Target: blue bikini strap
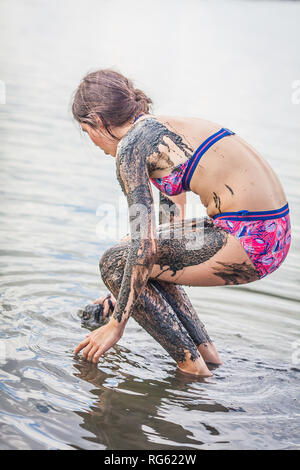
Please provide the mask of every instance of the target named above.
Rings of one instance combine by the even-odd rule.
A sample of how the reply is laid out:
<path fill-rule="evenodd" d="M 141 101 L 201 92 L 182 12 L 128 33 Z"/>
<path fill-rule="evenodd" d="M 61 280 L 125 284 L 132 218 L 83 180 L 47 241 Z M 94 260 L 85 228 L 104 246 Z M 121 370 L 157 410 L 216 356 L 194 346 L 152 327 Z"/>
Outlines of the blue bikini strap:
<path fill-rule="evenodd" d="M 222 138 L 226 136 L 236 134 L 233 132 L 226 128 L 222 128 L 217 132 L 209 137 L 202 143 L 200 145 L 194 153 L 189 162 L 185 170 L 182 180 L 182 186 L 185 191 L 190 191 L 190 182 L 193 174 L 199 161 L 205 152 L 215 143 Z"/>
<path fill-rule="evenodd" d="M 144 115 L 144 113 L 139 114 L 141 115 L 136 116 L 133 123 L 135 123 L 140 117 Z"/>

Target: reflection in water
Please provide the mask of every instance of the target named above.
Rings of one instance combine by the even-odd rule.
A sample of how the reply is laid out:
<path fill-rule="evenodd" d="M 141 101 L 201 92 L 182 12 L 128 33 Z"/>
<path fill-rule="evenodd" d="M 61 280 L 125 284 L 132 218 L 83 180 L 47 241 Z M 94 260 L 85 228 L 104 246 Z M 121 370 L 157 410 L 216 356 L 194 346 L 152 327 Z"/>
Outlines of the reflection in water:
<path fill-rule="evenodd" d="M 77 412 L 84 420 L 82 427 L 96 435 L 91 441 L 104 443 L 108 449 L 170 449 L 174 443 L 182 449 L 201 448 L 202 442 L 194 439 L 193 433 L 180 425 L 166 420 L 159 414 L 165 403 L 180 406 L 181 410 L 204 412 L 228 412 L 229 409 L 205 396 L 205 388 L 203 388 L 203 398 L 200 387 L 196 393 L 187 392 L 187 385 L 191 380 L 184 377 L 180 372 L 176 372 L 164 382 L 156 380 L 144 380 L 140 382 L 136 382 L 134 377 L 124 374 L 115 376 L 99 370 L 97 366 L 79 360 L 75 366 L 78 372 L 74 375 L 96 386 L 90 391 L 98 398 L 88 412 Z M 199 423 L 213 435 L 219 436 L 218 430 L 208 424 Z M 196 381 L 206 383 L 203 378 Z M 169 442 L 171 437 L 173 442 Z"/>
<path fill-rule="evenodd" d="M 96 0 L 54 2 L 6 0 L 0 2 L 0 32 L 5 46 L 0 51 L 0 82 L 6 82 L 6 104 L 0 104 L 1 164 L 0 243 L 0 449 L 294 449 L 299 445 L 298 375 L 300 368 L 299 313 L 299 226 L 299 140 L 300 106 L 292 101 L 293 86 L 300 77 L 299 24 L 300 2 L 258 2 L 246 1 L 190 2 L 153 0 L 147 13 L 139 0 L 132 0 L 132 10 L 121 0 L 100 3 Z M 90 69 L 112 66 L 129 76 L 154 99 L 156 113 L 204 117 L 232 129 L 257 149 L 277 172 L 286 191 L 291 211 L 293 238 L 288 258 L 279 270 L 261 281 L 243 286 L 186 289 L 221 354 L 224 364 L 208 379 L 190 379 L 176 371 L 176 364 L 156 342 L 131 319 L 120 342 L 101 359 L 98 368 L 73 355 L 73 350 L 88 331 L 80 322 L 76 310 L 107 291 L 99 277 L 98 261 L 105 250 L 115 243 L 115 225 L 108 232 L 97 209 L 119 201 L 122 237 L 128 232 L 126 202 L 116 179 L 114 159 L 106 156 L 82 135 L 72 120 L 69 107 L 72 92 Z M 188 201 L 197 204 L 197 216 L 204 214 L 198 199 L 189 194 Z M 144 31 L 155 31 L 155 35 L 135 33 L 141 23 Z"/>

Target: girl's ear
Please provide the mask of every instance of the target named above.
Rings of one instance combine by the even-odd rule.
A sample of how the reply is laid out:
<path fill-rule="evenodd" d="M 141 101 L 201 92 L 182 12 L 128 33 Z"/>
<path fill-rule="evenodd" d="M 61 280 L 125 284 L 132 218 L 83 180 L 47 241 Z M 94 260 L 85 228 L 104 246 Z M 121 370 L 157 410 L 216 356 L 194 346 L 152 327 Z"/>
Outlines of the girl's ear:
<path fill-rule="evenodd" d="M 97 123 L 97 129 L 100 129 L 102 133 L 103 132 L 105 131 L 105 128 L 103 123 L 101 119 L 97 114 L 93 114 L 93 117 Z"/>
<path fill-rule="evenodd" d="M 97 114 L 93 114 L 93 117 L 97 123 L 97 127 L 95 127 L 91 128 L 94 134 L 96 134 L 98 133 L 105 137 L 110 137 L 110 136 L 105 127 L 101 119 Z"/>

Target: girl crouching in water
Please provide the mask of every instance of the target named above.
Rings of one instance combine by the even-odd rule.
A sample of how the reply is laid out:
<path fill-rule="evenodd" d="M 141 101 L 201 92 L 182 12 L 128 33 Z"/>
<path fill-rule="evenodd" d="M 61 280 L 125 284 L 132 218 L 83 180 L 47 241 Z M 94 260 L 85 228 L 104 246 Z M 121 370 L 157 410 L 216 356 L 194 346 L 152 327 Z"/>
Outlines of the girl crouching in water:
<path fill-rule="evenodd" d="M 131 315 L 143 328 L 159 342 L 177 363 L 179 371 L 200 376 L 212 376 L 206 363 L 222 364 L 219 355 L 182 286 L 211 286 L 244 284 L 261 279 L 278 268 L 286 257 L 291 242 L 289 211 L 285 193 L 274 171 L 252 147 L 231 130 L 204 119 L 154 115 L 149 112 L 150 99 L 127 78 L 111 70 L 99 70 L 84 77 L 75 93 L 72 109 L 74 117 L 96 145 L 116 160 L 116 176 L 127 199 L 130 215 L 132 208 L 140 207 L 138 225 L 135 217 L 130 217 L 131 235 L 106 251 L 100 261 L 101 277 L 111 293 L 94 302 L 104 306 L 104 314 L 111 315 L 108 322 L 88 335 L 75 349 L 75 355 L 83 349 L 83 356 L 94 363 L 122 337 L 127 321 Z M 196 193 L 207 210 L 207 218 L 184 219 L 187 190 Z M 151 182 L 160 190 L 160 225 L 155 227 Z"/>

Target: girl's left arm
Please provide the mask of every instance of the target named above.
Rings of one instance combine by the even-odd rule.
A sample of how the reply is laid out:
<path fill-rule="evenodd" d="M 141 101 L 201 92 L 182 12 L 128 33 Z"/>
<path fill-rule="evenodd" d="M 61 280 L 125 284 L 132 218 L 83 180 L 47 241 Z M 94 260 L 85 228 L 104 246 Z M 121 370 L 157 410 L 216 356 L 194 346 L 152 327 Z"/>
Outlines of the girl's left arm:
<path fill-rule="evenodd" d="M 157 252 L 157 241 L 153 200 L 152 190 L 150 184 L 147 165 L 147 155 L 142 151 L 141 146 L 121 145 L 118 149 L 116 158 L 117 176 L 119 182 L 124 193 L 127 198 L 129 214 L 131 241 L 131 245 L 128 256 L 118 297 L 112 317 L 110 321 L 123 328 L 131 314 L 137 300 L 147 282 L 153 266 L 155 262 L 155 256 Z"/>
<path fill-rule="evenodd" d="M 74 350 L 76 355 L 83 349 L 83 357 L 97 363 L 101 355 L 113 346 L 122 336 L 127 321 L 138 298 L 146 284 L 154 264 L 154 258 L 157 251 L 157 242 L 152 192 L 148 176 L 147 161 L 147 155 L 128 146 L 122 146 L 118 152 L 116 159 L 117 167 L 117 176 L 128 202 L 131 237 L 131 245 L 128 256 L 118 297 L 112 317 L 108 323 L 88 334 L 86 339 L 81 342 Z"/>

